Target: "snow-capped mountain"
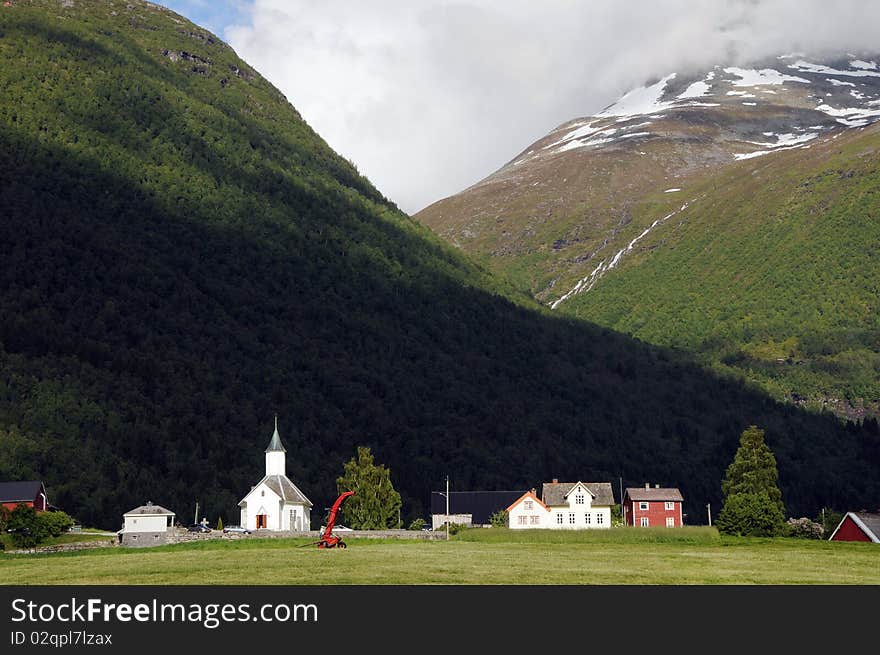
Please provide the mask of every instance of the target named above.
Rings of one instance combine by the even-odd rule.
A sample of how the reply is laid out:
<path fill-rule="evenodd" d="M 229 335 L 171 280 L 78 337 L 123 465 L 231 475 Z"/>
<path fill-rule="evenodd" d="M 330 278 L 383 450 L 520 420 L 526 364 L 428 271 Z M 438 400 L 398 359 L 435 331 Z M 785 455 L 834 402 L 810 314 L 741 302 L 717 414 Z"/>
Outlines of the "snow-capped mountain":
<path fill-rule="evenodd" d="M 514 160 L 511 164 L 518 165 L 531 159 L 583 148 L 596 148 L 635 139 L 642 140 L 668 135 L 669 121 L 680 120 L 690 123 L 703 123 L 721 113 L 736 119 L 724 122 L 727 129 L 719 129 L 719 137 L 728 144 L 734 159 L 745 159 L 763 155 L 778 149 L 802 147 L 831 130 L 843 127 L 862 127 L 880 119 L 880 66 L 875 60 L 865 61 L 854 57 L 827 63 L 815 63 L 799 55 L 786 55 L 762 68 L 716 67 L 699 78 L 671 73 L 653 84 L 633 90 L 595 116 L 580 118 L 560 126 L 549 135 L 550 143 L 542 143 Z M 768 121 L 767 112 L 785 108 L 785 117 Z"/>
<path fill-rule="evenodd" d="M 880 412 L 880 384 L 872 366 L 878 348 L 859 336 L 880 331 L 880 221 L 880 57 L 864 53 L 822 58 L 792 53 L 750 65 L 720 65 L 695 73 L 670 73 L 632 90 L 599 112 L 561 124 L 481 182 L 416 214 L 440 235 L 514 281 L 555 312 L 579 316 L 659 344 L 691 349 L 713 367 L 734 368 L 782 397 L 831 405 L 849 416 Z M 797 369 L 769 369 L 767 362 L 800 362 Z"/>

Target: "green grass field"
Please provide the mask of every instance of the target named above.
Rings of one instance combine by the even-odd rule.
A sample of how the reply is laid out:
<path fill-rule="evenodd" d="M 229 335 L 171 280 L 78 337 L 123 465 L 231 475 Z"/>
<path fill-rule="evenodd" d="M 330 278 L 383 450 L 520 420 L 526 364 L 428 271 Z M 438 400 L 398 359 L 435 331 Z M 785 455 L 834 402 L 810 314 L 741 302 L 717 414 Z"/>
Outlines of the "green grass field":
<path fill-rule="evenodd" d="M 0 580 L 5 584 L 46 585 L 66 584 L 245 585 L 431 585 L 435 584 L 542 585 L 706 585 L 797 584 L 880 585 L 880 548 L 876 544 L 846 543 L 789 539 L 755 539 L 722 537 L 712 528 L 684 528 L 676 531 L 629 529 L 584 532 L 512 531 L 501 529 L 464 531 L 445 541 L 350 539 L 346 550 L 320 550 L 301 539 L 255 539 L 207 541 L 140 550 L 113 548 L 48 555 L 0 555 Z"/>

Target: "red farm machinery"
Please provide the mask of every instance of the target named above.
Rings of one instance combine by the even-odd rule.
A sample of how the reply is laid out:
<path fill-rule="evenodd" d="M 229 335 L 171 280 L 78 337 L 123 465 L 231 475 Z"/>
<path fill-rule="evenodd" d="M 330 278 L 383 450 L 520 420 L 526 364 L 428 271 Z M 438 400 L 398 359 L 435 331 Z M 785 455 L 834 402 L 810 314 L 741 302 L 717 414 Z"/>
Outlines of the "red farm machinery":
<path fill-rule="evenodd" d="M 330 509 L 324 530 L 319 541 L 316 543 L 319 548 L 346 548 L 346 544 L 341 537 L 331 534 L 335 525 L 338 513 L 344 501 L 356 493 L 352 491 L 347 491 L 340 494 Z"/>

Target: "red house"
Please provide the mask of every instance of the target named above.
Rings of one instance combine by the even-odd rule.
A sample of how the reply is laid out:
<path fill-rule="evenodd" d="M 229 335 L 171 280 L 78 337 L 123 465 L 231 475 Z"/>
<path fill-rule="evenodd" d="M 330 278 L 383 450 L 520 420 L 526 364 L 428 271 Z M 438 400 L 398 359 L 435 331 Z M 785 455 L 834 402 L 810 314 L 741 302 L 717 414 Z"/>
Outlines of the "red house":
<path fill-rule="evenodd" d="M 41 481 L 19 481 L 15 482 L 0 482 L 0 505 L 12 511 L 17 505 L 22 504 L 34 507 L 39 512 L 46 511 L 49 509 L 49 505 L 45 488 Z"/>
<path fill-rule="evenodd" d="M 623 517 L 626 525 L 641 527 L 683 527 L 683 515 L 682 510 L 683 498 L 678 488 L 662 488 L 657 485 L 653 488 L 647 483 L 644 488 L 627 488 L 624 495 L 623 503 Z"/>
<path fill-rule="evenodd" d="M 848 512 L 838 525 L 828 540 L 841 541 L 856 541 L 880 543 L 880 513 L 858 512 Z"/>

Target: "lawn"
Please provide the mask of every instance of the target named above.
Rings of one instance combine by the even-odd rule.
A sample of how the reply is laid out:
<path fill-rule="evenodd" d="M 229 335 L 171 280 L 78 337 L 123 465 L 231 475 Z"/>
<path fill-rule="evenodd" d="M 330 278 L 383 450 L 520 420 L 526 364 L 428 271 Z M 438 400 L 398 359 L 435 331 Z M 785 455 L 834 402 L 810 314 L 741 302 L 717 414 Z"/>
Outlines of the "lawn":
<path fill-rule="evenodd" d="M 494 585 L 628 585 L 805 584 L 880 585 L 880 546 L 869 544 L 786 539 L 758 539 L 721 537 L 711 528 L 686 528 L 678 530 L 655 531 L 632 529 L 586 532 L 511 531 L 502 529 L 464 531 L 448 541 L 350 539 L 346 550 L 319 550 L 304 539 L 254 539 L 207 541 L 140 550 L 113 548 L 45 555 L 0 555 L 0 579 L 5 584 L 42 585 L 46 584 L 267 585 L 483 584 Z"/>

